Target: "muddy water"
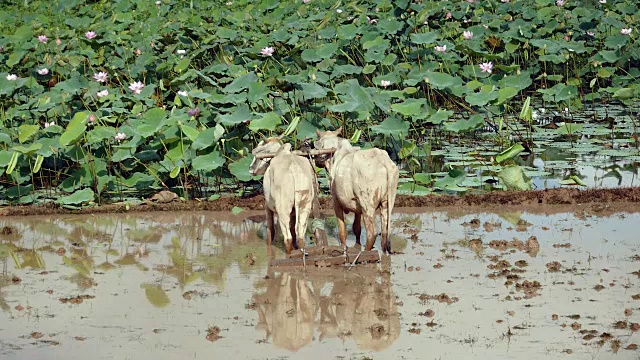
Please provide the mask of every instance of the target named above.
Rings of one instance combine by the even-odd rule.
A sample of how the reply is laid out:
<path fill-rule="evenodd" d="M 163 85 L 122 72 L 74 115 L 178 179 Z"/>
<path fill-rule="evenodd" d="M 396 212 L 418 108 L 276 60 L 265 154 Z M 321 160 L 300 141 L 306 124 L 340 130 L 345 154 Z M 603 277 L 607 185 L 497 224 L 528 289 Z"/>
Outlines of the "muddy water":
<path fill-rule="evenodd" d="M 400 251 L 379 265 L 346 269 L 309 269 L 305 271 L 283 272 L 269 271 L 259 218 L 215 213 L 148 214 L 12 218 L 0 218 L 0 227 L 8 226 L 0 237 L 0 309 L 0 359 L 145 359 L 192 358 L 273 359 L 278 358 L 341 359 L 540 358 L 638 359 L 640 355 L 632 344 L 639 344 L 640 301 L 639 278 L 638 213 L 620 213 L 596 218 L 582 213 L 536 214 L 505 208 L 501 213 L 411 213 L 399 211 L 394 214 L 393 247 Z M 277 248 L 276 257 L 284 256 Z"/>

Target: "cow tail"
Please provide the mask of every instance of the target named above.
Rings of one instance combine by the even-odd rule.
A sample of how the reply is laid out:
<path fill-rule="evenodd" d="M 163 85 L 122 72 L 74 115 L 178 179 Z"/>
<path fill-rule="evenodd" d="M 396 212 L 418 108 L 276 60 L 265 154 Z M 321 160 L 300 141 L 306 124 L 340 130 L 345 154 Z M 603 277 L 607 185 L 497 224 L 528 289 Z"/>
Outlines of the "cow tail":
<path fill-rule="evenodd" d="M 395 201 L 395 193 L 397 190 L 397 183 L 394 179 L 395 172 L 394 170 L 395 164 L 391 164 L 391 166 L 387 165 L 386 167 L 387 177 L 387 224 L 381 224 L 387 227 L 387 238 L 386 249 L 383 249 L 383 252 L 391 253 L 391 243 L 390 239 L 391 231 L 391 216 L 393 208 Z"/>

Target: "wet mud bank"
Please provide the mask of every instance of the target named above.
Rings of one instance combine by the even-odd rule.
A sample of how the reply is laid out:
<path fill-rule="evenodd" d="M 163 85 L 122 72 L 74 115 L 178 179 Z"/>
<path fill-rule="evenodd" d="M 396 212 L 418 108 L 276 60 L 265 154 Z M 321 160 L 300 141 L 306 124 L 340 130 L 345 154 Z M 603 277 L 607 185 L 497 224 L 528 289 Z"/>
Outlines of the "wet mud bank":
<path fill-rule="evenodd" d="M 617 203 L 640 203 L 640 186 L 629 188 L 605 188 L 593 189 L 561 188 L 531 191 L 509 192 L 493 192 L 484 194 L 450 195 L 429 195 L 419 196 L 397 195 L 395 208 L 447 208 L 476 207 L 480 209 L 487 207 L 496 207 L 508 205 L 521 206 L 526 206 L 528 210 L 534 211 L 540 205 L 569 205 L 594 204 L 601 206 Z M 226 196 L 214 201 L 203 201 L 195 200 L 164 203 L 144 202 L 140 204 L 117 203 L 101 205 L 78 210 L 65 209 L 53 204 L 49 205 L 9 206 L 0 208 L 0 216 L 20 216 L 66 214 L 130 213 L 135 212 L 168 211 L 230 211 L 235 207 L 239 207 L 245 210 L 263 210 L 264 199 L 262 194 L 247 198 Z M 322 210 L 332 210 L 332 200 L 330 196 L 323 196 L 319 198 Z"/>

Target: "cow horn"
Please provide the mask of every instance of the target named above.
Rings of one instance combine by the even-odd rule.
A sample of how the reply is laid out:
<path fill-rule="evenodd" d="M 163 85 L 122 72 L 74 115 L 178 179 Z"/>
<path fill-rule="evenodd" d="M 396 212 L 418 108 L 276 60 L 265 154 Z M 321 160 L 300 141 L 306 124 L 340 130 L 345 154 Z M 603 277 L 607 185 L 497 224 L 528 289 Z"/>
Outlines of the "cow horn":
<path fill-rule="evenodd" d="M 337 136 L 341 134 L 343 129 L 344 128 L 340 127 L 333 132 L 335 136 Z"/>
<path fill-rule="evenodd" d="M 316 129 L 316 133 L 318 137 L 322 137 L 324 134 L 324 132 L 322 132 L 318 129 Z"/>

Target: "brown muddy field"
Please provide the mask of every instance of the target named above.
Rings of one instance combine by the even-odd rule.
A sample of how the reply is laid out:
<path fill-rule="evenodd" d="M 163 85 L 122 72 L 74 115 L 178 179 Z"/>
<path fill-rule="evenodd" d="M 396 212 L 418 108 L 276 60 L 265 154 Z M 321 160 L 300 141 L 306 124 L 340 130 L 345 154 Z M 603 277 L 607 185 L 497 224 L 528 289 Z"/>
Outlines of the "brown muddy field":
<path fill-rule="evenodd" d="M 430 197 L 422 200 L 434 208 L 398 208 L 393 215 L 392 247 L 399 253 L 384 257 L 381 264 L 286 271 L 270 268 L 263 239 L 262 211 L 247 211 L 238 215 L 209 211 L 0 217 L 0 359 L 170 359 L 181 358 L 282 359 L 509 359 L 517 358 L 566 359 L 640 359 L 640 206 L 637 191 L 621 189 L 613 192 L 581 191 L 577 197 L 572 191 L 515 194 L 517 205 L 484 204 L 473 206 L 479 197 L 464 197 L 450 203 Z M 329 222 L 330 245 L 336 245 L 334 226 Z M 284 258 L 281 241 L 275 245 L 276 258 Z M 590 192 L 592 198 L 607 201 L 583 201 Z"/>
<path fill-rule="evenodd" d="M 425 208 L 462 207 L 474 206 L 487 207 L 499 207 L 505 205 L 533 206 L 540 205 L 605 204 L 616 202 L 623 202 L 636 203 L 640 202 L 640 186 L 629 188 L 598 188 L 592 189 L 564 188 L 511 192 L 493 192 L 480 194 L 454 195 L 430 195 L 420 196 L 398 195 L 396 199 L 395 206 L 399 208 L 410 208 L 421 207 Z M 54 204 L 45 205 L 0 207 L 0 216 L 20 216 L 66 214 L 72 213 L 77 214 L 120 213 L 131 212 L 168 211 L 229 211 L 236 206 L 246 210 L 256 210 L 263 209 L 264 198 L 261 194 L 246 198 L 242 198 L 231 196 L 224 196 L 214 201 L 195 200 L 164 203 L 146 201 L 140 204 L 118 203 L 108 204 L 77 210 L 70 210 L 62 208 Z M 323 195 L 320 199 L 321 208 L 325 210 L 333 209 L 331 197 Z"/>

